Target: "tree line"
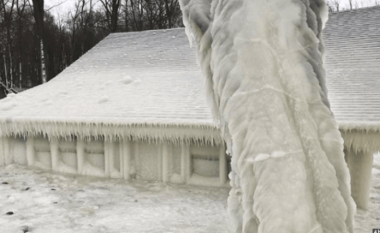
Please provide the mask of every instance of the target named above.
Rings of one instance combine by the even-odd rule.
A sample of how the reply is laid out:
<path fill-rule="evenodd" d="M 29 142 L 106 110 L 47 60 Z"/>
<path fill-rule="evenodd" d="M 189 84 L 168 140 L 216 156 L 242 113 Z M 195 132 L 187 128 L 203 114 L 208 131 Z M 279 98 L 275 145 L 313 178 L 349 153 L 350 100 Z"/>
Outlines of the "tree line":
<path fill-rule="evenodd" d="M 68 14 L 63 17 L 54 17 L 50 12 L 51 8 L 46 7 L 43 0 L 0 0 L 0 84 L 8 89 L 23 88 L 29 88 L 50 80 L 85 53 L 111 32 L 119 32 L 138 31 L 156 29 L 164 29 L 183 26 L 178 0 L 76 0 L 75 4 Z"/>
<path fill-rule="evenodd" d="M 338 12 L 347 10 L 351 10 L 361 8 L 373 6 L 379 6 L 380 4 L 380 0 L 348 0 L 348 7 L 346 7 L 342 6 L 342 0 L 326 0 L 326 3 L 328 7 L 329 12 Z"/>

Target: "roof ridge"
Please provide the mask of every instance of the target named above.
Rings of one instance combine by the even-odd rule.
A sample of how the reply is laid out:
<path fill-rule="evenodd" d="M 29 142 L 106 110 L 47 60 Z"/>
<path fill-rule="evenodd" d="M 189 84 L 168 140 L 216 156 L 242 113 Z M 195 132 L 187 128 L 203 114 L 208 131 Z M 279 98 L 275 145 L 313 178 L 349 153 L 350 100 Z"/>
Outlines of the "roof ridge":
<path fill-rule="evenodd" d="M 176 31 L 185 30 L 185 28 L 183 27 L 177 27 L 177 28 L 161 29 L 153 29 L 138 31 L 121 32 L 115 32 L 108 34 L 110 35 L 123 34 L 127 34 L 128 32 L 128 35 L 133 34 L 135 34 L 147 32 L 155 32 L 172 31 Z"/>

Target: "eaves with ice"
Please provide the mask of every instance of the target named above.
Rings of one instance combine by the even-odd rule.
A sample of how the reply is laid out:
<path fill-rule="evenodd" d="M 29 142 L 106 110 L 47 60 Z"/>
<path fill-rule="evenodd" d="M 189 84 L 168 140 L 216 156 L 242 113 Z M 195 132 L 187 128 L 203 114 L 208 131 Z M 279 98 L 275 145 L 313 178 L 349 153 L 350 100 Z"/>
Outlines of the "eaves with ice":
<path fill-rule="evenodd" d="M 111 34 L 55 78 L 49 82 L 16 95 L 12 95 L 0 101 L 0 135 L 31 135 L 42 134 L 48 136 L 69 137 L 74 134 L 79 137 L 102 136 L 109 138 L 127 138 L 151 141 L 197 142 L 218 144 L 222 142 L 217 124 L 213 120 L 207 104 L 204 83 L 196 59 L 195 48 L 190 48 L 184 29 L 175 29 Z M 332 109 L 339 124 L 346 147 L 361 151 L 378 151 L 380 147 L 380 7 L 373 7 L 330 14 L 330 18 L 324 31 L 326 54 L 327 85 Z"/>

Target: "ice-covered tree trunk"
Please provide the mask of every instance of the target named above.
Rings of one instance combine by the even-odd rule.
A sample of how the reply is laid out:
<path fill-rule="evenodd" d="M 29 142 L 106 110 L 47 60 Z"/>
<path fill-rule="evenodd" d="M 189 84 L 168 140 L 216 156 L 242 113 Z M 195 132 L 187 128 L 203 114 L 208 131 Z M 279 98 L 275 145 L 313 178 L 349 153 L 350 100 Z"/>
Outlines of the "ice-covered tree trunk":
<path fill-rule="evenodd" d="M 285 232 L 300 233 L 317 232 L 330 233 L 353 232 L 353 218 L 355 211 L 355 205 L 350 194 L 350 179 L 348 169 L 344 160 L 343 143 L 338 127 L 330 110 L 324 78 L 325 74 L 323 67 L 323 46 L 320 39 L 322 29 L 327 19 L 327 8 L 323 0 L 180 0 L 187 32 L 194 37 L 198 49 L 201 68 L 206 80 L 208 95 L 215 118 L 220 120 L 220 125 L 232 157 L 232 171 L 230 175 L 232 187 L 228 201 L 228 208 L 234 224 L 236 232 Z"/>

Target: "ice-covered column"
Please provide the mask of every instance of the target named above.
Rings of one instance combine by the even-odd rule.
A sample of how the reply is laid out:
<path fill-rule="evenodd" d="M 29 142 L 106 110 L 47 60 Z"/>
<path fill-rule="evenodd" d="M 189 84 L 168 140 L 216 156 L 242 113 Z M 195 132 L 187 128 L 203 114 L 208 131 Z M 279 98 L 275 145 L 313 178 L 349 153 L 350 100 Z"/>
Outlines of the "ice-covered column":
<path fill-rule="evenodd" d="M 76 143 L 77 162 L 78 166 L 78 174 L 84 174 L 85 159 L 85 142 L 83 138 L 78 137 Z"/>
<path fill-rule="evenodd" d="M 111 178 L 117 178 L 117 176 L 115 176 L 115 144 L 114 142 L 110 140 L 108 143 L 108 153 L 109 169 L 109 173 Z"/>
<path fill-rule="evenodd" d="M 131 177 L 131 165 L 132 167 L 131 160 L 131 152 L 132 154 L 131 142 L 127 139 L 125 139 L 120 142 L 121 144 L 121 151 L 123 159 L 124 166 L 123 167 L 123 173 L 124 179 L 129 180 Z"/>
<path fill-rule="evenodd" d="M 113 159 L 114 149 L 113 142 L 109 139 L 105 139 L 104 142 L 104 149 L 105 167 L 105 175 L 106 177 L 110 177 L 111 175 L 113 164 Z"/>
<path fill-rule="evenodd" d="M 34 142 L 34 138 L 33 136 L 29 136 L 27 137 L 26 146 L 26 152 L 27 162 L 28 166 L 33 166 L 35 163 L 35 153 Z"/>
<path fill-rule="evenodd" d="M 223 185 L 226 183 L 227 179 L 227 168 L 226 159 L 226 155 L 225 151 L 226 151 L 223 145 L 220 147 L 219 154 L 219 172 L 220 184 Z"/>
<path fill-rule="evenodd" d="M 169 163 L 170 157 L 169 159 L 170 154 L 169 150 L 169 146 L 165 141 L 162 146 L 162 180 L 165 184 L 166 183 L 169 181 Z"/>
<path fill-rule="evenodd" d="M 189 146 L 184 143 L 181 146 L 181 176 L 183 183 L 186 183 L 188 179 L 189 179 L 188 174 L 190 171 L 190 169 L 188 169 L 188 160 L 190 159 Z"/>
<path fill-rule="evenodd" d="M 157 169 L 158 175 L 157 173 L 158 177 L 157 180 L 161 180 L 162 182 L 163 178 L 163 146 L 164 148 L 163 144 L 160 144 L 158 148 L 160 149 L 157 152 Z M 138 157 L 140 157 L 140 154 L 138 154 Z"/>
<path fill-rule="evenodd" d="M 350 194 L 350 179 L 347 165 L 344 160 L 343 143 L 338 127 L 329 108 L 322 57 L 324 49 L 321 38 L 321 33 L 327 18 L 327 8 L 324 0 L 180 0 L 186 32 L 194 38 L 197 45 L 201 69 L 205 77 L 207 93 L 214 117 L 218 120 L 229 152 L 232 156 L 230 177 L 232 187 L 228 201 L 230 214 L 236 232 L 284 232 L 288 233 L 325 232 L 353 232 L 353 218 L 355 211 L 355 206 Z"/>
<path fill-rule="evenodd" d="M 0 166 L 4 166 L 5 164 L 5 157 L 4 142 L 4 137 L 0 137 Z"/>
<path fill-rule="evenodd" d="M 348 165 L 351 177 L 351 186 L 352 196 L 356 203 L 358 207 L 364 209 L 368 209 L 370 189 L 371 187 L 371 179 L 373 160 L 373 152 L 355 152 L 351 150 L 346 150 L 346 161 Z"/>
<path fill-rule="evenodd" d="M 187 184 L 189 183 L 192 171 L 191 163 L 191 159 L 190 146 L 188 145 L 183 145 L 181 154 L 182 158 L 181 164 L 185 166 L 185 169 L 181 170 L 181 174 L 184 175 L 184 180 L 186 183 Z"/>
<path fill-rule="evenodd" d="M 59 171 L 59 160 L 60 162 L 59 153 L 59 142 L 57 137 L 51 137 L 50 140 L 50 148 L 51 154 L 52 170 L 55 171 Z"/>
<path fill-rule="evenodd" d="M 10 152 L 10 142 L 12 139 L 8 137 L 4 137 L 3 140 L 4 159 L 5 165 L 8 165 L 13 163 L 13 156 Z"/>
<path fill-rule="evenodd" d="M 112 148 L 112 152 L 110 161 L 110 174 L 112 178 L 122 178 L 124 177 L 123 172 L 123 168 L 124 164 L 123 159 L 124 159 L 122 155 L 122 147 L 119 142 L 113 141 L 111 145 Z"/>

